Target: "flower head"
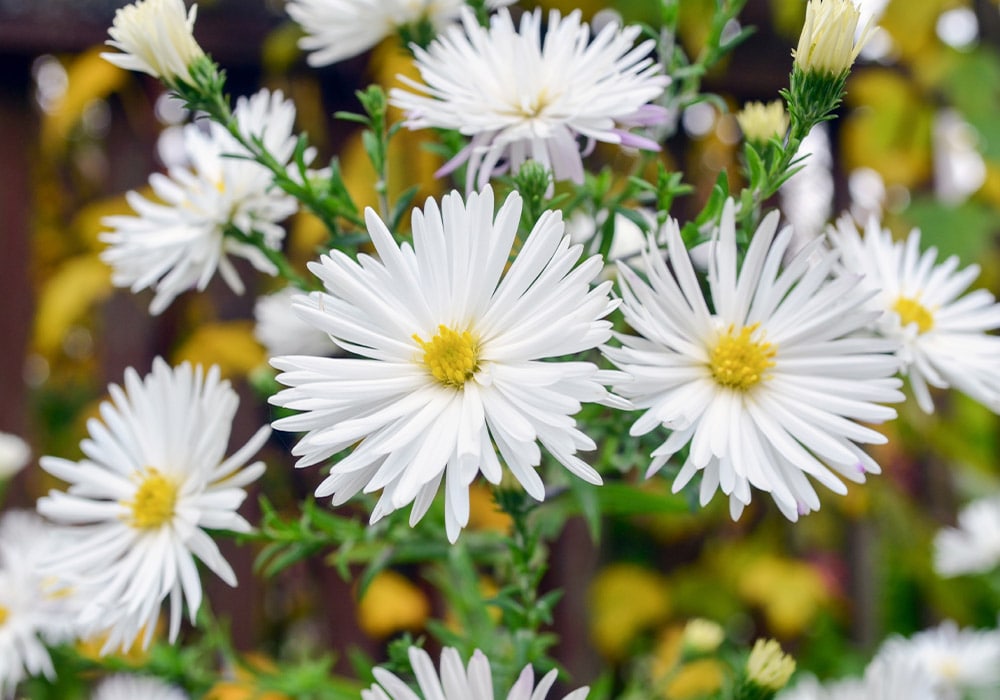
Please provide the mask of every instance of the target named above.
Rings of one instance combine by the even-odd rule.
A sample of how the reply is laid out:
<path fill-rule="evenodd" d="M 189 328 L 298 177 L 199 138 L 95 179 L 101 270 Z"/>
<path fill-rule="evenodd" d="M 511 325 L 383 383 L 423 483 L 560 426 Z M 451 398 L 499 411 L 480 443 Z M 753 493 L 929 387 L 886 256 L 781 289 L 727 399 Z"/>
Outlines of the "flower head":
<path fill-rule="evenodd" d="M 377 683 L 361 693 L 362 700 L 491 700 L 499 696 L 508 700 L 545 700 L 558 675 L 556 670 L 549 671 L 535 686 L 533 668 L 529 665 L 525 666 L 510 692 L 495 696 L 489 660 L 481 651 L 475 650 L 467 667 L 463 665 L 457 649 L 447 647 L 442 650 L 439 675 L 428 653 L 417 647 L 410 647 L 409 652 L 410 662 L 418 683 L 421 695 L 417 695 L 397 676 L 380 668 L 375 668 L 374 673 Z M 569 693 L 561 700 L 585 700 L 590 688 L 583 687 Z"/>
<path fill-rule="evenodd" d="M 737 121 L 746 139 L 755 144 L 765 144 L 773 138 L 781 139 L 785 134 L 788 128 L 788 118 L 782 100 L 775 100 L 766 104 L 758 101 L 748 102 L 736 116 Z"/>
<path fill-rule="evenodd" d="M 91 700 L 187 700 L 188 695 L 175 686 L 170 685 L 155 677 L 146 677 L 122 674 L 118 674 L 107 678 L 100 683 L 91 696 Z"/>
<path fill-rule="evenodd" d="M 862 308 L 867 295 L 854 278 L 828 279 L 838 255 L 829 252 L 812 263 L 819 241 L 801 251 L 783 271 L 780 266 L 793 234 L 789 227 L 777 233 L 777 213 L 768 214 L 754 235 L 738 271 L 733 200 L 725 205 L 710 257 L 707 298 L 703 293 L 675 221 L 667 222 L 669 267 L 654 242 L 644 254 L 648 282 L 624 265 L 619 265 L 625 319 L 642 337 L 619 335 L 623 348 L 605 348 L 607 356 L 633 379 L 613 387 L 645 413 L 634 422 L 630 434 L 643 435 L 662 425 L 673 432 L 653 453 L 648 475 L 656 472 L 681 448 L 691 446 L 672 487 L 676 492 L 702 471 L 700 495 L 703 506 L 719 488 L 730 497 L 731 516 L 737 518 L 751 498 L 750 486 L 769 492 L 783 513 L 791 520 L 820 506 L 807 474 L 840 494 L 846 490 L 838 475 L 859 483 L 881 468 L 854 443 L 884 443 L 886 438 L 860 422 L 877 423 L 894 418 L 895 410 L 878 404 L 902 400 L 894 374 L 899 363 L 888 353 L 897 346 L 891 341 L 851 337 L 876 315 Z"/>
<path fill-rule="evenodd" d="M 894 242 L 890 232 L 882 228 L 875 219 L 870 219 L 862 236 L 850 218 L 842 217 L 827 234 L 841 253 L 844 267 L 848 274 L 864 274 L 860 284 L 872 295 L 866 305 L 878 314 L 869 327 L 880 335 L 898 342 L 901 371 L 908 379 L 919 406 L 926 412 L 933 413 L 934 405 L 928 385 L 937 388 L 955 387 L 995 411 L 1000 413 L 1000 337 L 987 333 L 1000 328 L 1000 306 L 989 291 L 981 289 L 963 295 L 980 271 L 977 264 L 960 270 L 956 255 L 937 263 L 937 250 L 932 247 L 920 252 L 920 230 L 914 229 L 905 241 Z"/>
<path fill-rule="evenodd" d="M 172 86 L 179 82 L 190 82 L 190 69 L 193 63 L 205 55 L 193 36 L 193 26 L 196 18 L 197 6 L 193 5 L 186 15 L 183 0 L 138 0 L 134 3 L 117 10 L 109 33 L 111 37 L 106 43 L 122 53 L 102 53 L 102 57 L 115 65 L 127 70 L 143 72 L 160 79 Z"/>
<path fill-rule="evenodd" d="M 232 230 L 262 235 L 265 246 L 278 249 L 285 235 L 279 223 L 297 210 L 297 200 L 274 189 L 272 175 L 266 168 L 246 158 L 246 151 L 221 125 L 212 122 L 205 132 L 196 123 L 184 127 L 184 149 L 189 164 L 170 168 L 167 176 L 157 173 L 150 177 L 150 184 L 160 202 L 155 202 L 133 191 L 126 196 L 136 216 L 109 216 L 102 222 L 113 230 L 103 233 L 100 239 L 109 245 L 100 257 L 114 269 L 112 279 L 116 286 L 127 286 L 134 292 L 151 287 L 156 293 L 149 310 L 156 315 L 161 312 L 181 293 L 191 288 L 204 289 L 217 270 L 230 287 L 239 294 L 245 289 L 228 255 L 246 258 L 256 269 L 275 275 L 277 269 L 257 247 L 233 234 Z M 292 129 L 295 116 L 294 105 L 278 92 L 261 91 L 250 98 L 239 98 L 234 114 L 242 133 L 262 139 L 268 151 L 284 165 L 291 159 L 295 145 Z"/>
<path fill-rule="evenodd" d="M 806 9 L 806 16 L 797 47 L 793 52 L 795 67 L 805 72 L 820 73 L 838 77 L 847 73 L 870 36 L 874 26 L 869 22 L 859 33 L 860 12 L 851 0 L 809 0 Z"/>
<path fill-rule="evenodd" d="M 337 3 L 326 0 L 291 0 L 286 7 L 288 14 L 305 30 L 305 36 L 299 40 L 300 49 L 311 52 L 307 59 L 311 66 L 325 66 L 363 53 L 404 26 L 426 22 L 437 32 L 456 20 L 465 4 L 464 0 L 341 0 Z M 487 0 L 486 6 L 492 8 L 510 4 L 515 0 Z"/>
<path fill-rule="evenodd" d="M 143 644 L 149 644 L 162 601 L 170 599 L 170 639 L 177 638 L 183 599 L 193 620 L 201 601 L 202 592 L 195 557 L 232 587 L 236 584 L 235 574 L 205 529 L 214 528 L 247 531 L 251 526 L 236 511 L 246 496 L 244 487 L 260 476 L 265 466 L 260 462 L 244 466 L 270 434 L 265 426 L 231 457 L 223 458 L 239 399 L 227 381 L 220 380 L 217 366 L 205 372 L 186 363 L 172 369 L 158 357 L 150 374 L 142 379 L 131 367 L 126 371 L 124 387 L 110 386 L 111 401 L 100 405 L 101 419 L 88 422 L 89 437 L 80 444 L 85 457 L 80 463 L 54 457 L 42 457 L 41 467 L 70 484 L 68 492 L 53 491 L 38 501 L 38 510 L 50 520 L 74 526 L 73 546 L 57 548 L 46 565 L 92 591 L 87 608 L 81 614 L 81 623 L 97 631 L 110 631 L 105 648 L 131 645 L 144 627 Z"/>
<path fill-rule="evenodd" d="M 0 518 L 0 697 L 9 698 L 19 682 L 29 675 L 44 675 L 53 679 L 55 671 L 46 645 L 65 641 L 73 636 L 74 598 L 66 593 L 60 583 L 44 572 L 40 566 L 41 557 L 58 544 L 59 534 L 36 514 L 28 511 L 9 510 Z"/>
<path fill-rule="evenodd" d="M 472 139 L 468 146 L 440 171 L 446 173 L 468 161 L 467 189 L 484 186 L 495 173 L 515 171 L 528 159 L 534 160 L 553 172 L 555 179 L 583 183 L 583 167 L 577 138 L 582 137 L 591 145 L 596 141 L 659 150 L 655 141 L 629 133 L 625 127 L 655 124 L 667 118 L 664 109 L 647 103 L 659 97 L 670 80 L 650 56 L 653 41 L 634 44 L 641 30 L 636 26 L 622 28 L 611 21 L 589 42 L 590 29 L 577 10 L 564 18 L 552 11 L 543 40 L 541 11 L 523 14 L 519 30 L 504 8 L 493 17 L 488 29 L 480 26 L 470 11 L 462 13 L 462 26 L 450 26 L 427 50 L 415 49 L 417 66 L 425 85 L 404 79 L 416 92 L 396 88 L 390 92 L 391 101 L 406 112 L 407 125 L 413 129 L 435 127 L 458 130 Z"/>
<path fill-rule="evenodd" d="M 589 286 L 603 265 L 598 255 L 577 265 L 582 249 L 569 243 L 559 213 L 543 214 L 508 267 L 522 206 L 520 195 L 511 194 L 494 218 L 493 192 L 488 188 L 464 201 L 456 191 L 413 212 L 413 245 L 398 245 L 374 211 L 365 212 L 378 260 L 362 254 L 357 261 L 335 250 L 310 267 L 327 289 L 295 304 L 303 319 L 329 335 L 343 349 L 361 357 L 325 358 L 294 356 L 273 358 L 280 382 L 288 386 L 270 401 L 302 413 L 275 421 L 276 429 L 307 432 L 293 450 L 301 467 L 315 464 L 353 445 L 353 452 L 334 466 L 317 491 L 318 497 L 331 495 L 336 506 L 359 492 L 382 491 L 371 521 L 412 502 L 411 524 L 425 514 L 442 480 L 446 478 L 446 521 L 449 538 L 454 541 L 469 517 L 469 485 L 480 472 L 493 484 L 503 475 L 496 453 L 533 498 L 543 500 L 546 490 L 536 469 L 541 461 L 540 442 L 559 463 L 590 483 L 601 483 L 600 475 L 574 453 L 596 445 L 576 428 L 572 417 L 585 401 L 616 402 L 603 385 L 612 375 L 588 362 L 545 361 L 594 348 L 610 337 L 610 323 L 601 319 L 616 306 L 609 298 L 609 283 Z"/>
<path fill-rule="evenodd" d="M 988 572 L 1000 565 L 1000 497 L 979 499 L 965 506 L 958 515 L 958 527 L 947 527 L 938 532 L 934 540 L 934 569 L 940 576 L 951 577 L 971 573 Z"/>
<path fill-rule="evenodd" d="M 793 687 L 779 693 L 776 700 L 942 700 L 934 691 L 929 675 L 914 659 L 896 655 L 891 657 L 878 656 L 867 666 L 863 678 L 853 678 L 822 684 L 811 676 L 800 681 Z"/>
<path fill-rule="evenodd" d="M 953 621 L 947 620 L 937 627 L 922 631 L 909 638 L 893 637 L 887 640 L 879 651 L 877 658 L 892 660 L 898 657 L 909 660 L 923 670 L 930 679 L 932 687 L 946 694 L 941 697 L 957 697 L 960 692 L 974 689 L 995 687 L 1000 681 L 1000 630 L 960 629 Z"/>

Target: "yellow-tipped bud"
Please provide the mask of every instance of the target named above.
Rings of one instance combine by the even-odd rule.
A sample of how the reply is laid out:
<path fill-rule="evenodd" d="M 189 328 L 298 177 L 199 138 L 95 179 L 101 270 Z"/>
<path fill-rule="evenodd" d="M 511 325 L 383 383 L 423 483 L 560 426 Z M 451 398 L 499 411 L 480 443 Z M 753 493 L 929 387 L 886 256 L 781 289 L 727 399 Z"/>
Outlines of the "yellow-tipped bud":
<path fill-rule="evenodd" d="M 771 691 L 777 691 L 783 688 L 788 682 L 795 670 L 796 666 L 795 660 L 790 656 L 784 653 L 779 643 L 773 639 L 758 639 L 750 653 L 746 667 L 747 677 L 750 682 L 759 687 Z"/>
<path fill-rule="evenodd" d="M 756 144 L 764 144 L 774 137 L 783 138 L 788 128 L 788 116 L 784 108 L 784 103 L 780 100 L 775 100 L 765 104 L 757 101 L 747 103 L 740 112 L 736 114 L 736 119 L 746 140 Z"/>
<path fill-rule="evenodd" d="M 696 618 L 689 621 L 685 627 L 682 638 L 682 645 L 684 650 L 691 655 L 706 655 L 714 653 L 725 639 L 725 633 L 722 627 L 716 622 L 703 618 Z"/>

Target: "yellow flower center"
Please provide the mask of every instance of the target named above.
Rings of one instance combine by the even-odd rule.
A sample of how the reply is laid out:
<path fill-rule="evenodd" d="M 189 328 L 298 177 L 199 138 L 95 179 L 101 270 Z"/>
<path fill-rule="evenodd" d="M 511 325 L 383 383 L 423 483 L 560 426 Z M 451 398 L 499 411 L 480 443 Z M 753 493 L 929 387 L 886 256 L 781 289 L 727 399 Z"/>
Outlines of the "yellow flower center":
<path fill-rule="evenodd" d="M 731 325 L 710 353 L 709 367 L 713 378 L 722 386 L 746 392 L 762 380 L 767 369 L 774 366 L 775 348 L 771 343 L 754 340 L 752 336 L 760 324 L 754 324 L 740 329 L 738 334 Z"/>
<path fill-rule="evenodd" d="M 9 610 L 4 606 L 0 604 L 0 626 L 2 626 L 7 620 L 9 616 Z"/>
<path fill-rule="evenodd" d="M 912 323 L 916 324 L 920 333 L 925 333 L 931 330 L 934 325 L 934 320 L 932 312 L 915 299 L 904 297 L 899 297 L 892 309 L 900 316 L 900 321 L 904 327 Z"/>
<path fill-rule="evenodd" d="M 132 500 L 123 503 L 131 508 L 130 524 L 137 529 L 155 529 L 170 521 L 173 517 L 177 498 L 177 485 L 152 466 L 145 470 L 140 484 Z"/>
<path fill-rule="evenodd" d="M 468 330 L 460 333 L 443 325 L 439 325 L 439 332 L 428 341 L 424 341 L 416 333 L 412 337 L 424 351 L 423 361 L 435 379 L 445 385 L 460 389 L 474 374 L 478 368 L 479 350 L 479 343 Z"/>

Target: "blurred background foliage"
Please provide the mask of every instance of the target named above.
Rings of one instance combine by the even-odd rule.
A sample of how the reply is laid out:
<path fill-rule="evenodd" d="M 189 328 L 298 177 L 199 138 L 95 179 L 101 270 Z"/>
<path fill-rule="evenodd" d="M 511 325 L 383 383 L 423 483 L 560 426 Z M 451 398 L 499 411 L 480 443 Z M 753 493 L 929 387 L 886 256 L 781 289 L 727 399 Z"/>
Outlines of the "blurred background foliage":
<path fill-rule="evenodd" d="M 693 616 L 716 620 L 738 642 L 771 634 L 820 677 L 858 671 L 879 641 L 892 632 L 911 633 L 947 617 L 974 626 L 996 626 L 1000 587 L 986 578 L 937 579 L 930 566 L 930 539 L 967 499 L 1000 491 L 997 416 L 953 392 L 938 397 L 938 413 L 929 417 L 907 403 L 878 457 L 886 472 L 841 498 L 824 493 L 824 509 L 791 526 L 761 498 L 734 524 L 721 501 L 705 509 L 669 492 L 669 481 L 658 477 L 644 486 L 657 506 L 641 516 L 606 516 L 596 550 L 585 527 L 573 529 L 553 546 L 551 584 L 585 589 L 579 600 L 565 600 L 556 611 L 556 627 L 565 637 L 560 657 L 580 681 L 589 680 L 599 658 L 623 677 L 655 674 L 678 656 L 680 630 Z M 8 349 L 5 358 L 25 367 L 27 437 L 42 452 L 76 458 L 86 419 L 126 364 L 147 367 L 153 355 L 219 365 L 244 391 L 244 434 L 268 418 L 262 397 L 251 388 L 267 384 L 266 353 L 253 336 L 252 293 L 238 299 L 216 284 L 205 295 L 187 293 L 160 318 L 146 316 L 147 297 L 112 288 L 109 270 L 98 258 L 102 217 L 129 211 L 123 192 L 144 187 L 149 173 L 168 162 L 169 135 L 184 118 L 151 80 L 123 72 L 99 58 L 100 46 L 51 53 L 37 46 L 26 116 L 37 121 L 30 161 L 30 259 L 6 262 L 29 268 L 34 319 L 28 349 Z M 982 267 L 980 286 L 1000 290 L 1000 6 L 983 0 L 893 0 L 868 4 L 884 6 L 880 31 L 849 79 L 842 119 L 829 124 L 830 169 L 780 200 L 790 218 L 799 197 L 835 216 L 853 207 L 857 214 L 884 207 L 885 224 L 899 235 L 918 225 L 926 243 Z M 342 586 L 336 615 L 328 609 L 338 577 L 315 564 L 299 564 L 280 573 L 271 584 L 239 589 L 256 611 L 241 626 L 240 648 L 262 648 L 277 658 L 301 652 L 303 647 L 351 643 L 373 655 L 393 634 L 425 631 L 428 618 L 446 615 L 430 584 L 434 573 L 413 568 L 384 571 L 362 592 Z M 396 40 L 388 40 L 367 55 L 318 72 L 307 68 L 296 46 L 297 29 L 280 15 L 280 3 L 259 1 L 263 41 L 215 56 L 229 71 L 234 96 L 263 85 L 286 92 L 297 104 L 299 125 L 326 160 L 335 155 L 358 205 L 374 204 L 374 175 L 354 125 L 330 118 L 337 109 L 358 110 L 352 92 L 374 81 L 388 87 L 414 67 Z M 742 19 L 758 31 L 704 81 L 735 112 L 744 101 L 774 99 L 787 78 L 806 3 L 801 0 L 750 0 Z M 703 102 L 681 116 L 682 130 L 666 144 L 661 159 L 694 186 L 694 194 L 677 202 L 673 216 L 692 215 L 723 167 L 736 179 L 740 144 L 732 117 Z M 432 177 L 442 158 L 421 145 L 427 134 L 403 131 L 391 142 L 389 187 L 396 197 L 412 182 L 422 185 L 417 200 L 441 193 L 446 185 Z M 270 468 L 263 488 L 278 508 L 292 509 L 310 490 L 276 438 L 267 457 Z M 552 0 L 521 3 L 568 11 L 577 6 L 591 20 L 612 8 L 627 21 L 656 23 L 656 3 L 645 0 Z M 610 424 L 599 443 L 627 480 L 640 481 L 648 450 Z M 719 668 L 698 660 L 664 682 L 664 698 L 697 697 L 719 683 Z M 320 222 L 302 213 L 289 222 L 288 254 L 301 269 L 327 239 Z M 681 41 L 691 56 L 699 51 L 714 0 L 681 0 Z M 474 496 L 473 528 L 508 528 L 485 492 Z M 38 470 L 26 472 L 11 497 L 27 505 L 50 486 Z M 251 0 L 201 2 L 200 21 L 224 21 Z M 247 698 L 238 678 L 211 697 Z M 201 41 L 213 54 L 212 36 Z M 271 289 L 259 279 L 258 294 Z"/>

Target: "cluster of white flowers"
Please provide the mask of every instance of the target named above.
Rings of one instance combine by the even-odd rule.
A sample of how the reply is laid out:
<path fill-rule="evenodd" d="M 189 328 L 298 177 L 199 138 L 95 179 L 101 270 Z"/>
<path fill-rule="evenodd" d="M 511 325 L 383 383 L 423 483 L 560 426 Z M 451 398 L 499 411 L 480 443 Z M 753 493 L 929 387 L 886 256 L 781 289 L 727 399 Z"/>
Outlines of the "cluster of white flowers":
<path fill-rule="evenodd" d="M 1000 630 L 960 629 L 953 621 L 946 621 L 938 626 L 918 633 L 909 638 L 895 637 L 886 640 L 866 670 L 863 679 L 847 679 L 824 684 L 810 677 L 778 695 L 778 700 L 955 700 L 973 691 L 986 692 L 1000 690 Z"/>
<path fill-rule="evenodd" d="M 374 254 L 333 251 L 308 265 L 324 289 L 307 294 L 289 288 L 257 303 L 258 334 L 284 387 L 269 401 L 294 413 L 273 421 L 276 429 L 304 433 L 293 449 L 299 467 L 317 465 L 347 450 L 315 491 L 338 506 L 360 493 L 380 493 L 371 522 L 409 505 L 411 525 L 423 518 L 443 485 L 446 535 L 454 543 L 469 520 L 469 488 L 479 475 L 496 485 L 508 474 L 535 500 L 547 497 L 542 451 L 576 477 L 598 486 L 603 475 L 578 454 L 598 447 L 573 418 L 589 403 L 639 412 L 629 431 L 635 437 L 666 430 L 645 473 L 650 477 L 684 454 L 672 481 L 675 493 L 698 477 L 702 506 L 721 490 L 735 520 L 751 501 L 753 488 L 767 493 L 791 521 L 821 507 L 813 480 L 840 494 L 881 468 L 860 446 L 886 442 L 872 426 L 894 419 L 905 375 L 921 408 L 933 411 L 930 388 L 955 387 L 1000 413 L 1000 308 L 985 289 L 963 295 L 979 272 L 920 249 L 919 231 L 899 243 L 874 220 L 860 233 L 848 218 L 788 257 L 794 232 L 769 213 L 742 246 L 737 201 L 725 201 L 699 271 L 674 219 L 645 239 L 636 264 L 617 262 L 617 300 L 603 260 L 570 239 L 560 212 L 546 211 L 521 235 L 523 199 L 515 191 L 496 207 L 490 178 L 536 160 L 558 180 L 583 181 L 583 156 L 597 141 L 654 150 L 656 141 L 629 131 L 667 118 L 656 102 L 670 82 L 638 28 L 609 23 L 594 35 L 579 14 L 525 12 L 517 26 L 501 0 L 486 3 L 496 13 L 483 28 L 463 2 L 290 1 L 287 12 L 307 31 L 301 43 L 313 65 L 329 64 L 366 50 L 404 25 L 428 21 L 441 34 L 427 49 L 413 48 L 422 80 L 390 94 L 412 128 L 451 128 L 471 138 L 441 174 L 467 165 L 467 191 L 429 199 L 412 213 L 412 241 L 400 243 L 374 210 L 364 212 Z M 169 600 L 169 640 L 177 639 L 185 608 L 193 621 L 203 599 L 197 560 L 231 586 L 237 578 L 207 529 L 250 530 L 237 510 L 265 466 L 251 460 L 271 434 L 267 426 L 225 458 L 238 398 L 217 368 L 171 367 L 158 357 L 147 377 L 130 368 L 89 424 L 80 462 L 43 456 L 41 468 L 70 485 L 38 500 L 38 512 L 72 532 L 70 539 L 38 522 L 0 527 L 0 695 L 28 675 L 53 673 L 44 642 L 103 633 L 105 651 L 151 641 L 164 602 Z M 107 217 L 103 259 L 114 268 L 114 284 L 156 293 L 149 310 L 159 314 L 186 289 L 204 289 L 216 272 L 238 293 L 244 286 L 228 256 L 243 257 L 262 273 L 278 272 L 266 253 L 282 247 L 285 220 L 299 206 L 225 127 L 184 126 L 185 162 L 149 179 L 158 202 L 130 191 L 134 216 Z M 965 631 L 947 624 L 910 639 L 889 639 L 862 679 L 828 687 L 809 681 L 781 696 L 787 700 L 858 698 L 939 700 L 958 690 L 1000 684 L 1000 632 Z M 195 8 L 186 14 L 181 0 L 141 0 L 116 15 L 109 61 L 177 83 L 204 54 L 192 37 Z M 844 73 L 869 32 L 855 37 L 859 14 L 846 0 L 812 0 L 795 60 L 803 70 Z M 938 541 L 938 569 L 945 575 L 988 569 L 1000 560 L 1000 507 L 974 503 Z M 494 700 L 489 660 L 477 650 L 465 667 L 456 649 L 445 648 L 438 673 L 426 651 L 413 647 L 408 656 L 422 694 L 440 700 Z M 288 168 L 295 151 L 294 106 L 281 93 L 264 91 L 236 102 L 234 127 Z M 93 697 L 184 698 L 183 693 L 151 679 L 110 678 Z M 795 664 L 777 648 L 761 646 L 750 669 L 772 691 L 784 684 Z M 419 696 L 394 674 L 379 668 L 363 700 L 419 700 Z M 529 664 L 506 695 L 508 700 L 545 700 L 557 677 L 553 670 L 537 683 Z M 613 334 L 610 314 L 620 308 L 629 331 Z M 771 113 L 765 133 L 785 132 L 786 124 Z M 581 687 L 563 700 L 584 700 L 589 690 Z M 601 369 L 594 360 L 602 355 L 618 369 Z"/>
<path fill-rule="evenodd" d="M 200 123 L 186 125 L 183 131 L 184 154 L 188 162 L 170 167 L 167 175 L 155 173 L 148 179 L 158 202 L 133 191 L 126 195 L 135 215 L 109 216 L 103 223 L 113 230 L 101 234 L 101 240 L 108 244 L 101 257 L 113 268 L 113 284 L 130 288 L 134 293 L 150 287 L 156 292 L 149 311 L 159 314 L 181 293 L 192 288 L 203 290 L 218 270 L 231 289 L 241 294 L 245 288 L 228 255 L 245 258 L 258 270 L 272 275 L 278 271 L 259 248 L 230 234 L 230 227 L 246 234 L 260 233 L 267 248 L 279 249 L 286 233 L 279 224 L 299 208 L 296 199 L 274 188 L 272 174 L 267 168 L 248 159 L 249 153 L 222 125 L 212 122 L 204 130 Z M 296 107 L 279 92 L 264 90 L 249 98 L 239 98 L 233 115 L 243 135 L 259 138 L 282 165 L 288 165 L 297 143 L 292 132 Z"/>

